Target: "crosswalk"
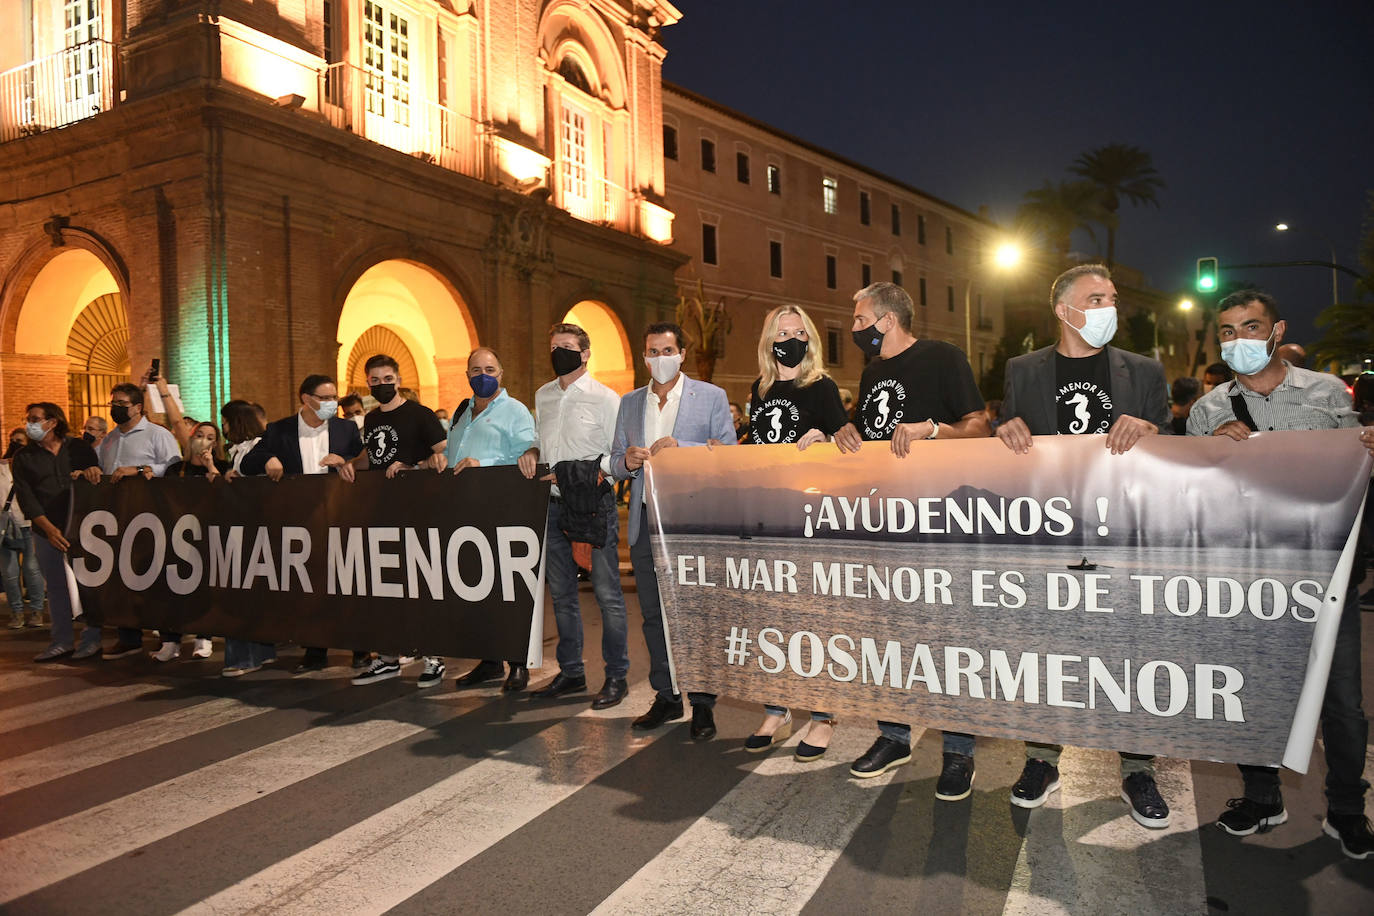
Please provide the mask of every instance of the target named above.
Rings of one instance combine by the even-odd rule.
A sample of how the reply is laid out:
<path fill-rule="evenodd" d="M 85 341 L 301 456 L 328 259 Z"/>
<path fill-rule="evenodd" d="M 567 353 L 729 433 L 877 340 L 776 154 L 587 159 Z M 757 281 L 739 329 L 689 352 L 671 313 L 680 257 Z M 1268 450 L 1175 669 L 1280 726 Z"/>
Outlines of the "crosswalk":
<path fill-rule="evenodd" d="M 38 667 L 28 663 L 42 634 L 0 634 L 0 913 L 496 913 L 1051 913 L 1374 912 L 1374 865 L 1346 861 L 1319 832 L 1321 772 L 1286 779 L 1292 824 L 1242 842 L 1218 835 L 1209 822 L 1238 788 L 1232 767 L 1160 760 L 1158 781 L 1173 810 L 1170 828 L 1149 832 L 1132 822 L 1120 797 L 1116 754 L 1072 748 L 1063 756 L 1061 792 L 1031 813 L 1006 803 L 1024 757 L 1015 742 L 981 741 L 973 797 L 953 805 L 933 799 L 941 736 L 917 731 L 913 763 L 870 780 L 851 779 L 846 767 L 874 738 L 872 722 L 843 722 L 825 759 L 802 765 L 790 755 L 803 730 L 770 755 L 746 755 L 741 743 L 760 717 L 756 707 L 726 700 L 717 707 L 718 739 L 693 744 L 683 722 L 643 735 L 628 725 L 652 700 L 646 683 L 637 682 L 620 708 L 593 712 L 581 694 L 544 704 L 489 691 L 415 690 L 412 677 L 353 689 L 346 665 L 292 678 L 290 651 L 277 667 L 237 680 L 219 679 L 217 659 L 159 665 L 147 659 Z"/>

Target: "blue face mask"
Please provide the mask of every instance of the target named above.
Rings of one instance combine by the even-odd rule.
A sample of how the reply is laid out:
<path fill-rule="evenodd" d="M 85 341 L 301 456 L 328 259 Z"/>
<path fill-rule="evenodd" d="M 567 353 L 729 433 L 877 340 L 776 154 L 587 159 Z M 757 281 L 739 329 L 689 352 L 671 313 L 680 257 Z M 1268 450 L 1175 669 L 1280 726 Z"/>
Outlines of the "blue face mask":
<path fill-rule="evenodd" d="M 475 396 L 482 398 L 489 398 L 495 395 L 500 389 L 500 381 L 496 376 L 480 373 L 469 377 L 470 384 Z"/>
<path fill-rule="evenodd" d="M 1261 340 L 1239 338 L 1222 342 L 1220 348 L 1222 359 L 1236 374 L 1248 376 L 1255 374 L 1267 366 L 1272 356 L 1267 346 L 1274 336 L 1276 326 L 1267 339 Z"/>
<path fill-rule="evenodd" d="M 320 405 L 316 408 L 315 412 L 318 418 L 322 420 L 327 420 L 336 416 L 339 403 L 335 400 L 321 400 Z"/>
<path fill-rule="evenodd" d="M 44 427 L 44 421 L 33 422 L 27 420 L 25 428 L 26 435 L 33 442 L 39 442 L 43 440 L 46 434 Z"/>

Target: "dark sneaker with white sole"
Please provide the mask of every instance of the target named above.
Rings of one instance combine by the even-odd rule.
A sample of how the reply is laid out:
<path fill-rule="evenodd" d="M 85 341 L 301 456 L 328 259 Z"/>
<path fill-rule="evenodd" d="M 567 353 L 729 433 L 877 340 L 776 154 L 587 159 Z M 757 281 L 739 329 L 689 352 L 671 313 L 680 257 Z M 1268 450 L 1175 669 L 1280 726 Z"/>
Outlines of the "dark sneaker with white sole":
<path fill-rule="evenodd" d="M 1367 858 L 1374 850 L 1374 831 L 1368 818 L 1361 814 L 1338 815 L 1329 813 L 1322 824 L 1323 833 L 1339 840 L 1343 853 L 1350 858 L 1360 860 Z"/>
<path fill-rule="evenodd" d="M 951 802 L 963 800 L 971 794 L 971 788 L 975 773 L 974 759 L 970 756 L 946 751 L 943 755 L 943 767 L 937 783 L 935 796 L 938 800 Z"/>
<path fill-rule="evenodd" d="M 850 766 L 850 774 L 858 778 L 870 778 L 878 776 L 890 769 L 910 762 L 911 755 L 909 746 L 881 735 L 868 750 Z"/>
<path fill-rule="evenodd" d="M 1013 805 L 1025 808 L 1037 808 L 1043 805 L 1051 794 L 1060 788 L 1058 768 L 1039 758 L 1027 759 L 1021 775 L 1012 787 L 1010 800 Z"/>
<path fill-rule="evenodd" d="M 397 661 L 390 661 L 380 658 L 376 658 L 358 675 L 351 679 L 351 685 L 362 686 L 379 682 L 399 676 L 401 667 Z"/>
<path fill-rule="evenodd" d="M 1153 775 L 1143 772 L 1129 774 L 1122 782 L 1121 796 L 1130 806 L 1132 818 L 1142 826 L 1152 829 L 1161 829 L 1168 826 L 1170 822 L 1169 808 L 1159 791 Z"/>
<path fill-rule="evenodd" d="M 1259 832 L 1266 832 L 1273 827 L 1284 823 L 1288 818 L 1281 796 L 1271 803 L 1265 803 L 1246 798 L 1233 798 L 1227 801 L 1228 810 L 1218 817 L 1216 823 L 1217 827 L 1234 836 L 1246 836 Z"/>

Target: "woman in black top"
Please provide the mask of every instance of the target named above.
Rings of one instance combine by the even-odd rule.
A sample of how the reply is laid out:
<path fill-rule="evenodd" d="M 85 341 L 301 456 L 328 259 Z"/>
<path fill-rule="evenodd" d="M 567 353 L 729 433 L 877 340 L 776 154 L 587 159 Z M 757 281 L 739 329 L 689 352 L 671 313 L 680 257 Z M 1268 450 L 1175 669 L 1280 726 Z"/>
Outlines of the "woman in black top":
<path fill-rule="evenodd" d="M 838 388 L 825 371 L 819 337 L 811 320 L 799 306 L 786 305 L 773 310 L 766 319 L 758 347 L 760 375 L 751 389 L 750 444 L 796 444 L 799 450 L 828 439 L 848 421 Z M 791 710 L 768 704 L 765 720 L 746 741 L 746 751 L 763 752 L 785 739 L 791 733 Z M 806 739 L 799 743 L 795 758 L 806 763 L 824 756 L 836 723 L 830 714 L 813 711 Z"/>

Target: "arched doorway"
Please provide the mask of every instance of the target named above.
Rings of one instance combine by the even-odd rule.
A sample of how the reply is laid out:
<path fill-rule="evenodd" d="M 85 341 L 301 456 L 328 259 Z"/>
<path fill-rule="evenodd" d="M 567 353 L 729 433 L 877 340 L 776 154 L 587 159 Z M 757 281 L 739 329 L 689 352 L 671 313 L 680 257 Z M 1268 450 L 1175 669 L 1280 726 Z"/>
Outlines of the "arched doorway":
<path fill-rule="evenodd" d="M 417 389 L 421 402 L 433 408 L 452 408 L 463 396 L 465 359 L 478 340 L 468 308 L 457 291 L 428 266 L 410 260 L 392 259 L 379 262 L 366 270 L 349 290 L 340 317 L 338 331 L 338 377 L 345 386 L 366 385 L 361 368 L 368 357 L 382 352 L 400 362 L 402 386 Z"/>
<path fill-rule="evenodd" d="M 34 275 L 20 304 L 11 345 L 3 355 L 4 385 L 4 413 L 6 417 L 21 417 L 28 401 L 52 400 L 68 411 L 77 428 L 88 410 L 104 404 L 111 384 L 129 380 L 128 333 L 120 284 L 104 260 L 85 247 L 66 247 L 48 259 Z M 72 371 L 79 366 L 98 377 L 87 377 L 78 393 Z M 74 415 L 73 406 L 83 412 L 79 419 Z"/>
<path fill-rule="evenodd" d="M 582 327 L 591 339 L 591 353 L 588 369 L 595 378 L 622 395 L 635 388 L 634 372 L 635 360 L 623 324 L 610 307 L 596 300 L 580 300 L 568 311 L 562 320 Z"/>
<path fill-rule="evenodd" d="M 110 390 L 114 385 L 130 380 L 129 333 L 127 315 L 121 296 L 116 292 L 99 297 L 81 311 L 73 324 L 67 340 L 68 372 L 68 417 L 72 427 L 77 430 L 91 414 L 108 418 L 106 405 Z"/>

